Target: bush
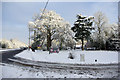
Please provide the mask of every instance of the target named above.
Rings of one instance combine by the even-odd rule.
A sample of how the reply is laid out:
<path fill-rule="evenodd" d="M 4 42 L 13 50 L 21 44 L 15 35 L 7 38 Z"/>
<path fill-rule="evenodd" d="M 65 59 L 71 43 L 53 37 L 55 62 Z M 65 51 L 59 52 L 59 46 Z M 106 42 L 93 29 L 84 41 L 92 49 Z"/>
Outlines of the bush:
<path fill-rule="evenodd" d="M 36 50 L 37 50 L 38 44 L 40 44 L 40 41 L 37 41 L 33 43 L 31 47 L 31 49 Z"/>
<path fill-rule="evenodd" d="M 68 58 L 73 59 L 74 59 L 74 57 L 72 53 L 70 51 Z"/>
<path fill-rule="evenodd" d="M 1 47 L 3 48 L 7 48 L 7 45 L 6 44 L 2 44 Z"/>

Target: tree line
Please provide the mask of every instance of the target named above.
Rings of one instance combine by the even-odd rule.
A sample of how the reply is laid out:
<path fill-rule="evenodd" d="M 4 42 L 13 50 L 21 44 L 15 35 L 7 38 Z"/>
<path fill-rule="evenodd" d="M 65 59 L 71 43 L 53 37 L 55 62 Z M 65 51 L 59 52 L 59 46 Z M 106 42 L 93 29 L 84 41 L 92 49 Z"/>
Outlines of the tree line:
<path fill-rule="evenodd" d="M 84 45 L 84 40 L 85 40 L 90 43 L 90 47 L 96 47 L 96 49 L 106 49 L 114 45 L 115 47 L 115 45 L 110 43 L 110 39 L 112 38 L 116 38 L 118 34 L 118 25 L 116 24 L 110 24 L 109 25 L 108 20 L 104 13 L 100 12 L 100 11 L 94 14 L 94 16 L 83 16 L 80 14 L 76 16 L 77 18 L 77 20 L 75 22 L 73 27 L 71 27 L 70 23 L 63 18 L 58 14 L 56 12 L 52 11 L 44 10 L 46 11 L 42 14 L 43 13 L 37 14 L 35 14 L 33 18 L 33 21 L 30 21 L 28 24 L 30 32 L 31 46 L 32 48 L 37 49 L 39 48 L 37 47 L 41 47 L 41 49 L 49 50 L 50 47 L 59 47 L 61 49 L 65 49 L 67 47 L 74 48 L 75 43 L 79 40 L 81 40 L 82 44 L 82 49 L 83 50 L 85 46 L 83 46 Z"/>

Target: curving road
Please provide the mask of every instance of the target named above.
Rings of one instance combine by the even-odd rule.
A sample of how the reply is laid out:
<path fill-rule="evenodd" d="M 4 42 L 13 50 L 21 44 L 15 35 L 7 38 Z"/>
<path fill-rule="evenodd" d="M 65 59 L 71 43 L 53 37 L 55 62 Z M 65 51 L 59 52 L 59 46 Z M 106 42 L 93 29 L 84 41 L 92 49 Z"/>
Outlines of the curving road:
<path fill-rule="evenodd" d="M 41 62 L 37 61 L 37 62 L 32 61 L 23 59 L 15 58 L 14 59 L 14 55 L 15 55 L 23 51 L 23 49 L 17 49 L 19 50 L 4 51 L 0 52 L 0 58 L 1 58 L 0 62 L 9 64 L 13 64 L 17 66 L 24 67 L 32 67 L 37 69 L 38 70 L 43 69 L 41 70 L 46 69 L 44 70 L 48 69 L 49 71 L 49 69 L 53 71 L 59 71 L 57 72 L 63 71 L 61 72 L 65 71 L 69 71 L 71 73 L 81 74 L 85 74 L 86 73 L 90 75 L 96 76 L 100 77 L 98 76 L 103 76 L 103 75 L 107 77 L 112 77 L 114 78 L 119 77 L 119 71 L 120 71 L 118 67 L 119 67 L 118 64 L 101 65 L 81 65 L 75 64 L 77 65 L 69 64 L 61 64 L 57 63 Z"/>
<path fill-rule="evenodd" d="M 7 59 L 12 58 L 15 57 L 13 56 L 23 51 L 23 49 L 19 49 L 15 50 L 3 51 L 0 52 L 0 62 L 5 63 L 10 63 L 13 62 Z"/>

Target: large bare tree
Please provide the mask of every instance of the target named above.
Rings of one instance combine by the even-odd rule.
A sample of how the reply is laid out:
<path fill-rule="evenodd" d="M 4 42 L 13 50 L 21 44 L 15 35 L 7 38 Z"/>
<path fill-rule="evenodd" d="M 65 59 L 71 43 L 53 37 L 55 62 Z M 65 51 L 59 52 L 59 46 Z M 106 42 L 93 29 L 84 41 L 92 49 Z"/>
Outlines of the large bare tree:
<path fill-rule="evenodd" d="M 37 38 L 38 40 L 36 41 L 41 40 L 43 41 L 41 42 L 45 42 L 46 39 L 47 45 L 47 50 L 49 50 L 49 49 L 52 45 L 52 41 L 54 40 L 59 41 L 62 45 L 63 39 L 64 41 L 67 40 L 72 40 L 71 37 L 72 39 L 72 34 L 71 32 L 73 31 L 71 31 L 69 22 L 65 21 L 60 15 L 53 11 L 51 11 L 45 10 L 43 14 L 41 12 L 39 15 L 35 15 L 34 18 L 34 20 L 31 25 L 33 26 L 34 32 L 35 33 L 33 38 L 35 37 L 39 37 Z M 65 37 L 70 37 L 66 39 L 65 38 Z"/>

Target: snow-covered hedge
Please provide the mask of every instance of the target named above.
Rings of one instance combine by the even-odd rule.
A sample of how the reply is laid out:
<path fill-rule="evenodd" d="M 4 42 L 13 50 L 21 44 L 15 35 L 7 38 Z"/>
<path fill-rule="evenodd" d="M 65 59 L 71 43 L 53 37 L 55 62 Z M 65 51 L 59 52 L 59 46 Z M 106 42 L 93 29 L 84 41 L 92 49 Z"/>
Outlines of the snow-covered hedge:
<path fill-rule="evenodd" d="M 6 48 L 11 49 L 23 47 L 27 47 L 28 46 L 24 43 L 16 39 L 6 40 L 7 39 L 3 39 L 1 40 L 0 41 L 0 47 L 2 48 Z"/>

